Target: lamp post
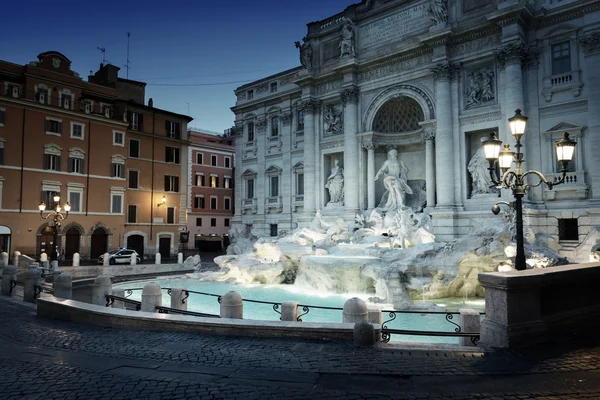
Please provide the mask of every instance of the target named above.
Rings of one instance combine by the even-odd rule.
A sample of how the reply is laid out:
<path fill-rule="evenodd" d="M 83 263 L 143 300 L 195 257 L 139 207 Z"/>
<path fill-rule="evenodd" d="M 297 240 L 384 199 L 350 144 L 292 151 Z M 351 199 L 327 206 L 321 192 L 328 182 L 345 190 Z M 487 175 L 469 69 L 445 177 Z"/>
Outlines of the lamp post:
<path fill-rule="evenodd" d="M 577 142 L 571 140 L 568 133 L 564 133 L 562 139 L 556 143 L 557 160 L 561 163 L 561 169 L 562 177 L 550 183 L 541 172 L 534 170 L 522 171 L 523 155 L 521 151 L 521 138 L 525 133 L 528 117 L 521 115 L 521 110 L 517 109 L 514 116 L 508 119 L 511 132 L 516 140 L 516 153 L 510 151 L 510 146 L 505 144 L 503 150 L 499 151 L 503 141 L 498 140 L 493 131 L 488 139 L 482 141 L 486 158 L 489 162 L 490 176 L 495 188 L 512 190 L 515 201 L 510 203 L 502 201 L 496 203 L 492 208 L 492 212 L 497 215 L 500 211 L 500 203 L 514 208 L 516 212 L 516 251 L 515 266 L 516 270 L 523 270 L 527 268 L 525 259 L 522 210 L 522 200 L 527 190 L 545 183 L 549 189 L 564 182 L 566 176 L 568 164 L 572 159 Z M 529 174 L 538 177 L 538 182 L 530 185 L 526 183 L 525 179 Z M 497 177 L 495 166 L 497 162 L 502 174 Z M 514 171 L 509 169 L 514 161 L 515 165 Z"/>
<path fill-rule="evenodd" d="M 60 201 L 60 195 L 56 193 L 53 197 L 55 208 L 51 211 L 44 215 L 44 211 L 46 210 L 46 204 L 43 202 L 38 206 L 40 213 L 41 218 L 53 222 L 53 242 L 54 248 L 50 256 L 52 261 L 57 260 L 58 258 L 57 231 L 61 224 L 60 221 L 66 219 L 71 208 L 70 204 L 67 201 L 61 208 Z M 65 214 L 61 213 L 62 210 L 64 210 Z"/>

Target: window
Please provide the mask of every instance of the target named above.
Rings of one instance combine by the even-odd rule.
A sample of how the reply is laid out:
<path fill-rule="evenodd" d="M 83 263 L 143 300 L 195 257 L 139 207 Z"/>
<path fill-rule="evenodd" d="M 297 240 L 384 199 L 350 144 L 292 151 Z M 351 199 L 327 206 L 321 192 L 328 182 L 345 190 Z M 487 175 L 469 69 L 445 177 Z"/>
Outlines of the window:
<path fill-rule="evenodd" d="M 217 166 L 217 156 L 215 155 L 211 155 L 211 166 Z"/>
<path fill-rule="evenodd" d="M 246 183 L 246 199 L 253 199 L 254 197 L 254 179 L 248 179 Z"/>
<path fill-rule="evenodd" d="M 179 154 L 180 148 L 170 147 L 167 146 L 166 148 L 165 161 L 168 163 L 172 163 L 179 164 L 180 162 Z"/>
<path fill-rule="evenodd" d="M 561 42 L 562 43 L 553 44 L 551 48 L 552 54 L 552 73 L 553 75 L 565 73 L 571 71 L 571 61 L 569 41 Z"/>
<path fill-rule="evenodd" d="M 277 82 L 271 82 L 270 85 L 270 92 L 276 92 L 277 90 L 277 86 L 278 86 Z"/>
<path fill-rule="evenodd" d="M 254 141 L 254 122 L 249 122 L 247 125 L 247 141 L 250 142 Z"/>
<path fill-rule="evenodd" d="M 84 168 L 83 158 L 76 157 L 70 156 L 68 162 L 68 172 L 74 173 L 83 174 Z"/>
<path fill-rule="evenodd" d="M 0 165 L 4 165 L 4 143 L 2 139 L 0 139 Z"/>
<path fill-rule="evenodd" d="M 230 205 L 231 201 L 230 198 L 224 198 L 224 209 L 226 210 L 230 210 Z"/>
<path fill-rule="evenodd" d="M 165 191 L 170 192 L 179 192 L 179 178 L 180 177 L 176 176 L 165 175 L 164 188 Z"/>
<path fill-rule="evenodd" d="M 45 154 L 44 157 L 44 169 L 47 170 L 60 171 L 61 160 L 61 156 L 53 154 Z"/>
<path fill-rule="evenodd" d="M 4 125 L 6 118 L 6 112 L 4 108 L 0 108 L 0 127 L 4 126 Z"/>
<path fill-rule="evenodd" d="M 196 177 L 196 185 L 194 186 L 205 186 L 205 184 L 204 175 L 200 174 L 197 174 Z"/>
<path fill-rule="evenodd" d="M 56 195 L 60 195 L 58 188 L 55 190 L 43 190 L 42 193 L 42 202 L 46 205 L 46 209 L 50 210 L 55 208 L 56 204 L 54 202 L 53 197 Z"/>
<path fill-rule="evenodd" d="M 118 146 L 124 146 L 124 133 L 122 132 L 117 131 L 113 131 L 113 145 Z"/>
<path fill-rule="evenodd" d="M 253 91 L 252 89 L 247 91 L 247 98 L 248 100 L 252 100 L 254 95 L 254 89 Z"/>
<path fill-rule="evenodd" d="M 225 227 L 229 227 L 230 225 L 230 220 L 229 218 L 225 218 L 224 221 L 224 225 Z"/>
<path fill-rule="evenodd" d="M 167 207 L 167 214 L 166 223 L 169 224 L 175 224 L 175 207 Z"/>
<path fill-rule="evenodd" d="M 202 196 L 196 196 L 194 199 L 194 208 L 199 209 L 204 209 L 205 207 L 204 201 L 204 197 Z"/>
<path fill-rule="evenodd" d="M 279 134 L 279 118 L 277 117 L 272 117 L 271 120 L 271 136 L 274 137 L 278 136 Z"/>
<path fill-rule="evenodd" d="M 218 188 L 219 180 L 218 176 L 210 176 L 211 180 L 210 187 L 213 188 Z"/>
<path fill-rule="evenodd" d="M 210 200 L 210 209 L 215 210 L 217 209 L 217 198 L 215 197 L 211 197 Z"/>
<path fill-rule="evenodd" d="M 559 240 L 579 240 L 578 227 L 578 220 L 575 218 L 567 218 L 558 220 L 559 236 Z"/>
<path fill-rule="evenodd" d="M 137 216 L 138 206 L 136 205 L 128 205 L 127 210 L 127 223 L 137 223 L 138 221 Z"/>
<path fill-rule="evenodd" d="M 116 214 L 122 214 L 123 212 L 122 208 L 123 202 L 123 194 L 121 193 L 111 193 L 111 213 Z"/>
<path fill-rule="evenodd" d="M 297 130 L 300 131 L 304 130 L 304 112 L 301 110 L 300 109 L 297 113 Z"/>
<path fill-rule="evenodd" d="M 139 113 L 135 112 L 129 112 L 128 114 L 129 128 L 132 130 L 138 131 L 142 131 L 143 129 L 143 115 Z"/>
<path fill-rule="evenodd" d="M 47 88 L 38 87 L 36 91 L 36 98 L 39 103 L 44 104 L 50 104 L 49 92 Z"/>
<path fill-rule="evenodd" d="M 139 171 L 137 170 L 131 170 L 131 168 L 128 172 L 128 188 L 131 189 L 139 189 Z"/>
<path fill-rule="evenodd" d="M 167 120 L 166 122 L 165 120 L 165 128 L 167 136 L 167 137 L 179 139 L 180 137 L 180 123 L 178 122 L 171 121 Z"/>
<path fill-rule="evenodd" d="M 112 116 L 112 108 L 110 104 L 102 103 L 100 103 L 101 114 L 107 118 L 111 118 Z"/>
<path fill-rule="evenodd" d="M 70 137 L 74 139 L 84 140 L 84 129 L 85 125 L 84 124 L 71 122 L 71 130 Z"/>
<path fill-rule="evenodd" d="M 45 125 L 46 134 L 52 135 L 56 135 L 60 136 L 62 133 L 62 122 L 63 121 L 54 119 L 48 118 L 46 118 Z"/>
<path fill-rule="evenodd" d="M 125 173 L 124 164 L 122 163 L 113 162 L 111 165 L 111 177 L 121 178 L 125 178 Z"/>
<path fill-rule="evenodd" d="M 72 109 L 73 105 L 73 96 L 70 92 L 66 91 L 64 91 L 60 93 L 59 98 L 59 106 L 65 109 Z"/>
<path fill-rule="evenodd" d="M 230 189 L 231 187 L 231 178 L 229 177 L 225 177 L 224 180 L 224 188 Z"/>
<path fill-rule="evenodd" d="M 202 165 L 203 163 L 203 153 L 196 153 L 196 163 Z"/>
<path fill-rule="evenodd" d="M 83 186 L 79 187 L 74 187 L 76 188 L 70 187 L 68 189 L 68 201 L 71 207 L 71 212 L 82 212 L 82 204 Z"/>
<path fill-rule="evenodd" d="M 271 176 L 270 179 L 270 197 L 277 197 L 279 194 L 279 176 Z"/>
<path fill-rule="evenodd" d="M 304 193 L 304 174 L 302 173 L 298 173 L 296 176 L 296 195 L 303 195 Z"/>
<path fill-rule="evenodd" d="M 202 219 L 201 217 L 197 217 L 196 220 L 196 226 L 202 226 Z"/>
<path fill-rule="evenodd" d="M 216 227 L 217 223 L 216 225 L 216 218 L 211 218 L 211 227 Z"/>
<path fill-rule="evenodd" d="M 140 156 L 140 141 L 136 139 L 129 139 L 129 151 L 128 153 L 130 158 L 139 158 Z"/>
<path fill-rule="evenodd" d="M 273 237 L 277 237 L 278 235 L 278 228 L 277 224 L 270 224 L 270 236 Z"/>
<path fill-rule="evenodd" d="M 231 168 L 231 161 L 230 157 L 224 157 L 224 167 L 227 168 Z"/>

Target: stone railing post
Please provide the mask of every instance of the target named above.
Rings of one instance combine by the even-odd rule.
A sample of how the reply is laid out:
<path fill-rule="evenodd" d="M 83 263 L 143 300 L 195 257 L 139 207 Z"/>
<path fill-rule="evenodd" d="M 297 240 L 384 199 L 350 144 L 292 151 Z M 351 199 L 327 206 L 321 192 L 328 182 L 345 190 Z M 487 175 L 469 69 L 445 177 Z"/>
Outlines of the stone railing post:
<path fill-rule="evenodd" d="M 115 309 L 125 309 L 125 303 L 121 300 L 117 300 L 115 299 L 112 304 L 111 307 Z M 113 289 L 112 291 L 112 295 L 120 297 L 125 297 L 125 289 L 119 289 Z"/>
<path fill-rule="evenodd" d="M 40 255 L 40 263 L 43 263 L 49 260 L 48 259 L 47 253 L 43 252 Z"/>
<path fill-rule="evenodd" d="M 73 259 L 72 263 L 74 267 L 76 267 L 80 266 L 80 254 L 77 252 L 73 254 Z"/>
<path fill-rule="evenodd" d="M 12 284 L 11 280 L 16 280 L 17 268 L 13 265 L 8 265 L 3 269 L 2 282 L 2 295 L 12 296 L 12 291 L 11 286 Z"/>
<path fill-rule="evenodd" d="M 9 261 L 9 257 L 7 252 L 4 252 L 0 253 L 0 259 L 2 259 L 3 260 L 5 265 L 8 265 Z"/>
<path fill-rule="evenodd" d="M 161 263 L 161 255 L 160 253 L 156 253 L 155 256 L 155 265 L 160 265 Z"/>
<path fill-rule="evenodd" d="M 133 253 L 132 255 L 131 253 L 130 261 L 130 265 L 137 265 L 137 257 L 135 253 Z"/>
<path fill-rule="evenodd" d="M 183 310 L 187 310 L 188 306 L 187 301 L 189 294 L 185 289 L 176 288 L 172 288 L 170 296 L 171 296 L 171 303 L 170 307 L 174 309 Z"/>
<path fill-rule="evenodd" d="M 234 291 L 230 291 L 221 297 L 220 308 L 220 314 L 221 318 L 226 318 L 243 319 L 243 300 L 240 294 Z"/>
<path fill-rule="evenodd" d="M 99 275 L 94 281 L 92 289 L 92 304 L 106 306 L 106 295 L 112 295 L 112 283 L 109 277 L 105 275 Z"/>
<path fill-rule="evenodd" d="M 110 260 L 108 252 L 103 254 L 103 266 L 109 266 L 110 264 Z"/>
<path fill-rule="evenodd" d="M 183 253 L 179 252 L 181 253 L 178 253 L 177 259 L 177 263 L 181 265 L 182 263 L 183 265 Z"/>
<path fill-rule="evenodd" d="M 383 323 L 383 317 L 381 307 L 377 306 L 369 306 L 367 307 L 368 315 L 368 321 L 372 324 L 376 324 L 381 326 Z M 381 333 L 379 330 L 379 334 L 376 335 L 376 340 L 379 341 L 381 340 Z"/>
<path fill-rule="evenodd" d="M 68 299 L 72 299 L 72 280 L 70 275 L 66 274 L 60 274 L 54 277 L 53 286 L 54 296 L 57 298 Z"/>
<path fill-rule="evenodd" d="M 38 267 L 39 264 L 33 263 L 28 270 L 25 275 L 23 301 L 28 302 L 35 302 L 38 294 L 37 290 L 41 290 L 41 271 Z"/>
<path fill-rule="evenodd" d="M 292 321 L 296 322 L 299 315 L 299 303 L 295 301 L 286 301 L 281 304 L 281 321 Z"/>
<path fill-rule="evenodd" d="M 18 269 L 19 265 L 19 262 L 21 254 L 20 251 L 14 251 L 13 256 L 13 265 L 15 265 Z"/>
<path fill-rule="evenodd" d="M 1 257 L 0 259 L 0 276 L 2 276 L 3 270 L 7 265 L 7 263 L 6 265 L 2 259 Z"/>
<path fill-rule="evenodd" d="M 162 306 L 162 291 L 160 286 L 156 283 L 152 282 L 145 285 L 142 292 L 141 303 L 141 311 L 154 313 L 159 312 L 156 310 L 156 306 Z"/>
<path fill-rule="evenodd" d="M 460 309 L 459 323 L 462 332 L 471 333 L 479 333 L 481 329 L 481 324 L 479 312 L 473 309 Z M 472 342 L 470 337 L 459 337 L 459 345 L 464 346 L 477 346 Z"/>
<path fill-rule="evenodd" d="M 364 321 L 368 321 L 368 310 L 365 302 L 357 297 L 353 297 L 345 302 L 343 309 L 343 323 L 355 323 Z"/>
<path fill-rule="evenodd" d="M 375 331 L 373 324 L 367 321 L 362 321 L 355 323 L 353 333 L 355 347 L 369 346 L 373 346 L 376 342 L 376 338 Z"/>

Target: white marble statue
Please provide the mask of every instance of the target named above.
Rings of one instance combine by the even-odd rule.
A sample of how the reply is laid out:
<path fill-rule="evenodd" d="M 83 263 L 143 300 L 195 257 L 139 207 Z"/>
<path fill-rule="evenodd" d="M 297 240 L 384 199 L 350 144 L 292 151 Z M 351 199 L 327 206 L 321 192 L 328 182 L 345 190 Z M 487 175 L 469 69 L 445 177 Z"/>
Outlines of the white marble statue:
<path fill-rule="evenodd" d="M 341 51 L 340 57 L 348 56 L 355 57 L 354 32 L 354 25 L 351 20 L 347 19 L 342 28 L 342 37 L 340 41 L 339 47 Z"/>
<path fill-rule="evenodd" d="M 492 182 L 489 171 L 489 162 L 485 157 L 484 148 L 480 147 L 470 160 L 468 166 L 468 170 L 472 178 L 472 187 L 471 196 L 478 194 L 494 193 L 494 188 L 490 189 Z"/>
<path fill-rule="evenodd" d="M 328 189 L 330 195 L 330 199 L 329 203 L 343 203 L 344 197 L 344 183 L 343 168 L 339 164 L 339 159 L 334 159 L 334 165 L 328 178 L 327 179 L 325 187 Z"/>
<path fill-rule="evenodd" d="M 408 169 L 403 161 L 397 159 L 397 152 L 394 148 L 388 151 L 388 158 L 383 164 L 377 173 L 374 179 L 378 180 L 380 176 L 384 175 L 383 183 L 386 190 L 381 199 L 379 206 L 382 210 L 388 211 L 392 211 L 402 207 L 405 203 L 405 198 L 406 194 L 413 194 L 412 190 L 407 183 L 407 177 Z"/>
<path fill-rule="evenodd" d="M 435 25 L 446 23 L 448 19 L 447 5 L 446 0 L 431 0 L 430 4 L 429 13 L 431 19 Z"/>

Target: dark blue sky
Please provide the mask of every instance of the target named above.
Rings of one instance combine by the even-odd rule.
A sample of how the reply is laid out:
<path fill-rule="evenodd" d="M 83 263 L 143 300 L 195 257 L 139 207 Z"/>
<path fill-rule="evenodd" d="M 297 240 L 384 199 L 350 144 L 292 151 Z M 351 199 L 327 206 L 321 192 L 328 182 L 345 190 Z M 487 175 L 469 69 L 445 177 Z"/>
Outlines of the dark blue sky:
<path fill-rule="evenodd" d="M 168 0 L 40 1 L 7 1 L 3 6 L 3 16 L 0 25 L 0 59 L 19 64 L 24 64 L 36 60 L 39 53 L 54 50 L 61 52 L 72 61 L 72 68 L 86 80 L 90 70 L 96 71 L 102 59 L 98 46 L 106 49 L 106 61 L 121 67 L 120 76 L 126 78 L 127 32 L 131 32 L 129 79 L 147 81 L 146 99 L 152 97 L 155 106 L 184 114 L 188 113 L 188 102 L 191 116 L 196 119 L 190 125 L 220 132 L 232 125 L 234 117 L 229 108 L 235 104 L 234 89 L 243 84 L 299 65 L 298 52 L 293 43 L 305 35 L 307 22 L 323 19 L 342 11 L 357 0 L 200 0 L 194 1 Z M 206 84 L 236 82 L 209 86 L 156 86 L 151 84 Z"/>

